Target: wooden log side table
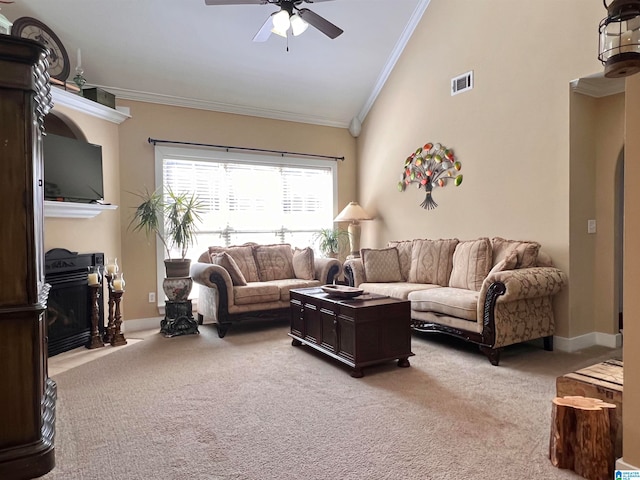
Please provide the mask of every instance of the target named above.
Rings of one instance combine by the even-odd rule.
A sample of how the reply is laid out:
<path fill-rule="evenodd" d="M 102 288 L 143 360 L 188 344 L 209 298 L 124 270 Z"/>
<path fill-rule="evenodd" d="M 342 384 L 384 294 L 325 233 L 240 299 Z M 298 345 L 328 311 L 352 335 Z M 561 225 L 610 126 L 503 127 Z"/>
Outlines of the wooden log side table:
<path fill-rule="evenodd" d="M 357 378 L 363 377 L 363 367 L 397 359 L 397 367 L 410 367 L 409 357 L 415 354 L 411 353 L 410 302 L 373 294 L 365 294 L 348 300 L 331 297 L 320 288 L 293 289 L 290 292 L 290 304 L 291 322 L 289 335 L 292 339 L 292 346 L 307 345 L 330 357 L 347 365 L 353 369 L 351 376 Z"/>
<path fill-rule="evenodd" d="M 198 325 L 192 314 L 192 300 L 184 301 L 165 301 L 165 316 L 161 323 L 160 333 L 168 337 L 191 334 L 199 334 Z"/>
<path fill-rule="evenodd" d="M 622 457 L 622 411 L 623 389 L 623 361 L 615 359 L 611 359 L 561 376 L 556 379 L 556 397 L 571 396 L 581 396 L 599 399 L 616 406 L 615 413 L 618 425 L 615 448 L 616 459 Z"/>
<path fill-rule="evenodd" d="M 566 396 L 553 398 L 552 407 L 552 417 L 549 450 L 549 457 L 553 465 L 562 469 L 570 469 L 579 475 L 589 480 L 610 480 L 613 476 L 615 457 L 615 440 L 618 427 L 615 413 L 616 405 L 598 399 L 580 396 Z"/>

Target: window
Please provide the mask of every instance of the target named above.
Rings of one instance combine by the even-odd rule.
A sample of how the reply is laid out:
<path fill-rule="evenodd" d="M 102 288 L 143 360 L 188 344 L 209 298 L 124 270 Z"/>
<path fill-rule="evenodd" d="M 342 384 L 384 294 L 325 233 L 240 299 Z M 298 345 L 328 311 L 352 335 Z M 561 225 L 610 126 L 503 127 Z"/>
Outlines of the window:
<path fill-rule="evenodd" d="M 277 155 L 251 154 L 156 146 L 156 185 L 163 185 L 178 193 L 194 191 L 206 206 L 195 244 L 187 254 L 194 262 L 209 246 L 216 245 L 230 246 L 250 242 L 269 244 L 288 243 L 295 247 L 314 245 L 314 235 L 319 229 L 332 227 L 337 176 L 336 162 L 332 160 L 281 157 Z M 159 259 L 159 278 L 163 275 L 162 261 L 164 256 L 160 248 L 158 255 Z"/>

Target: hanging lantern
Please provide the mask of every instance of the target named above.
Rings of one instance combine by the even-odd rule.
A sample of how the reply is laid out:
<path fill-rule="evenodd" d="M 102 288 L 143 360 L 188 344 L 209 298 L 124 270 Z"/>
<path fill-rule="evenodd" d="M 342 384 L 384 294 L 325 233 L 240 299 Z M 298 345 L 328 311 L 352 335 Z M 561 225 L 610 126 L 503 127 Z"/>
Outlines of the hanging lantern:
<path fill-rule="evenodd" d="M 600 22 L 599 29 L 599 53 L 598 58 L 605 67 L 605 77 L 615 78 L 628 76 L 640 72 L 640 0 L 613 0 L 607 7 L 606 0 L 602 0 L 607 12 L 607 17 Z"/>

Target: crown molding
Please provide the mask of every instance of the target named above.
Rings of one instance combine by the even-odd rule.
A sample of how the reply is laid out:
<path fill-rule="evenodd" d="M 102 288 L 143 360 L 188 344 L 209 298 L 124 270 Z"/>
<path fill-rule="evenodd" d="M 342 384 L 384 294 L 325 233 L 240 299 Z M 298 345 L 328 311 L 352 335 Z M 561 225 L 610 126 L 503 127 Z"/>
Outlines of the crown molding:
<path fill-rule="evenodd" d="M 592 97 L 599 98 L 625 92 L 625 78 L 605 78 L 602 73 L 580 78 L 570 82 L 572 91 L 578 93 Z"/>
<path fill-rule="evenodd" d="M 113 94 L 119 99 L 205 110 L 279 120 L 348 129 L 354 124 L 354 118 L 347 122 L 333 120 L 328 118 L 282 111 L 211 101 L 125 89 L 104 85 L 92 85 L 106 90 Z M 431 0 L 420 0 L 410 18 L 381 72 L 371 93 L 357 116 L 357 123 L 361 124 L 372 107 L 414 31 L 421 19 Z"/>
<path fill-rule="evenodd" d="M 67 107 L 86 114 L 118 124 L 122 123 L 131 116 L 117 110 L 103 105 L 76 94 L 57 87 L 52 87 L 51 90 L 54 106 L 59 105 Z"/>
<path fill-rule="evenodd" d="M 235 105 L 198 99 L 145 92 L 100 85 L 94 85 L 100 88 L 107 90 L 115 95 L 117 99 L 121 99 L 189 108 L 265 118 L 326 126 L 342 128 L 348 128 L 348 123 L 333 120 L 322 117 L 298 114 L 294 113 L 239 105 Z"/>

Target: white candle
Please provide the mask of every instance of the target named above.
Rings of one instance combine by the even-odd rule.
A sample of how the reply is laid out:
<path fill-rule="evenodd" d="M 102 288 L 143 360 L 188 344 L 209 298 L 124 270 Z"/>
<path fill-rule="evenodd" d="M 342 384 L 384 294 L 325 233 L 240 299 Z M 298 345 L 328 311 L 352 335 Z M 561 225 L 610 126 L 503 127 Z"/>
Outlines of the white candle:
<path fill-rule="evenodd" d="M 98 274 L 96 273 L 89 273 L 88 276 L 88 284 L 91 285 L 98 285 L 99 283 Z"/>
<path fill-rule="evenodd" d="M 122 291 L 123 289 L 123 282 L 121 279 L 117 279 L 113 281 L 113 287 L 114 291 Z"/>
<path fill-rule="evenodd" d="M 77 50 L 77 66 L 78 68 L 81 67 L 81 50 L 79 47 Z"/>
<path fill-rule="evenodd" d="M 117 268 L 115 264 L 108 264 L 107 266 L 106 264 L 106 269 L 109 275 L 112 275 L 116 273 L 117 272 Z"/>

